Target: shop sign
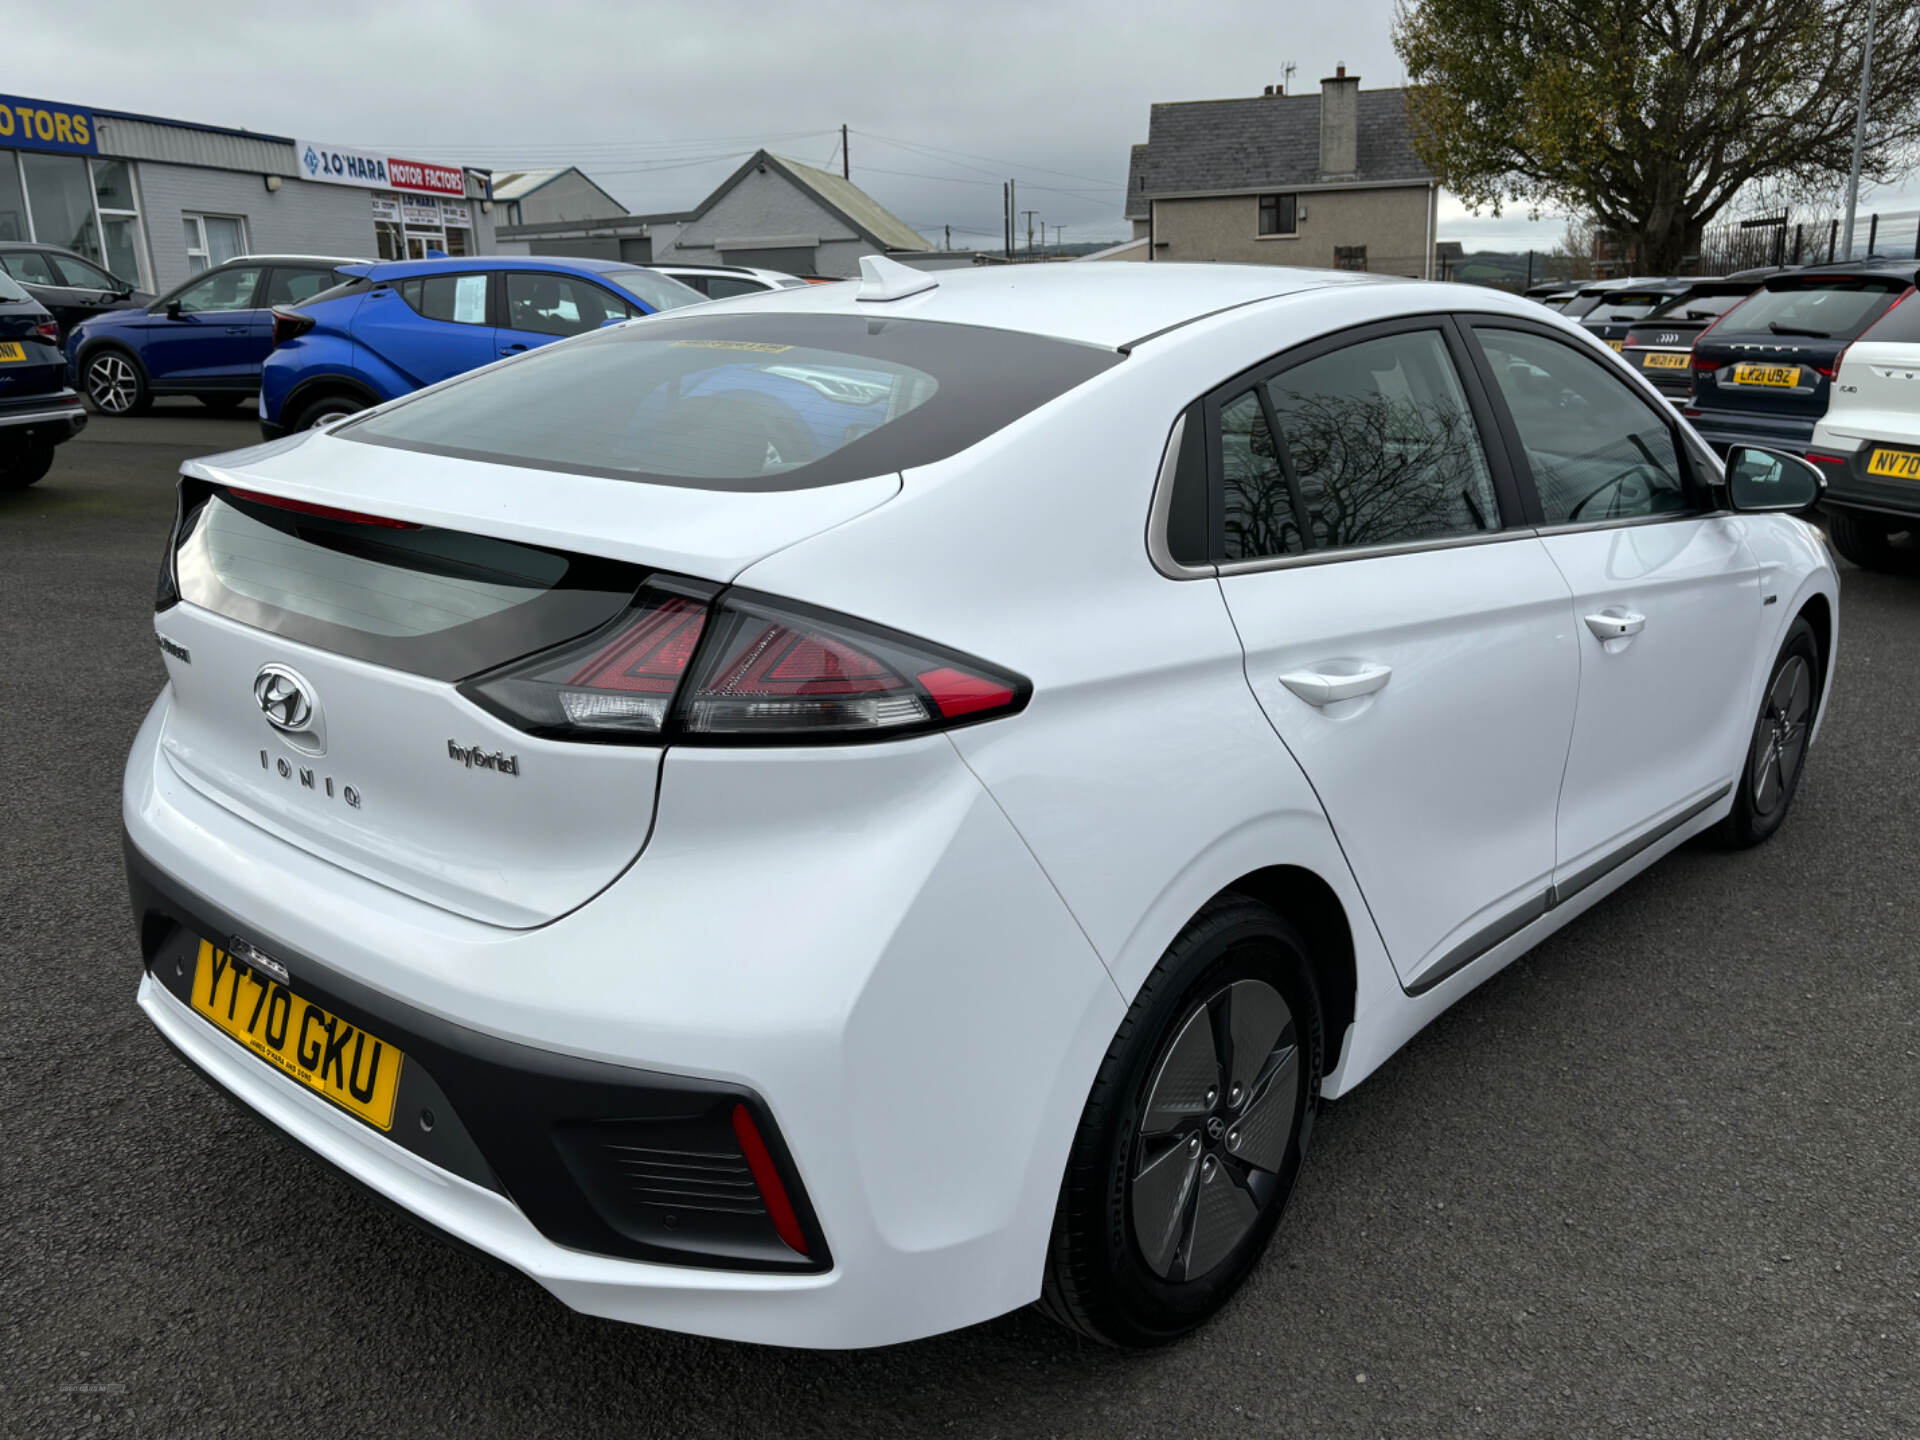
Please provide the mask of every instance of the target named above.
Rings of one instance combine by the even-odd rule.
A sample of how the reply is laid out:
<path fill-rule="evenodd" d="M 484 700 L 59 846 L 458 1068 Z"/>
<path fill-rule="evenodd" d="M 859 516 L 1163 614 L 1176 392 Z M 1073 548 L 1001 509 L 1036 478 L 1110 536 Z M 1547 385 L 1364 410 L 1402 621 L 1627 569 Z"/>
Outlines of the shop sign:
<path fill-rule="evenodd" d="M 441 201 L 442 218 L 447 226 L 469 227 L 471 223 L 469 206 L 465 202 Z"/>
<path fill-rule="evenodd" d="M 98 154 L 99 150 L 96 127 L 91 112 L 64 105 L 0 94 L 0 147 L 78 154 Z"/>
<path fill-rule="evenodd" d="M 436 199 L 402 194 L 400 203 L 403 221 L 408 225 L 439 228 L 441 224 L 440 204 Z"/>
<path fill-rule="evenodd" d="M 387 221 L 398 222 L 400 218 L 400 204 L 398 195 L 384 194 L 377 194 L 372 197 L 373 218 L 377 221 Z"/>
<path fill-rule="evenodd" d="M 295 144 L 296 165 L 302 178 L 312 181 L 362 187 L 462 196 L 465 192 L 465 177 L 462 168 L 391 157 L 378 153 L 296 139 Z"/>

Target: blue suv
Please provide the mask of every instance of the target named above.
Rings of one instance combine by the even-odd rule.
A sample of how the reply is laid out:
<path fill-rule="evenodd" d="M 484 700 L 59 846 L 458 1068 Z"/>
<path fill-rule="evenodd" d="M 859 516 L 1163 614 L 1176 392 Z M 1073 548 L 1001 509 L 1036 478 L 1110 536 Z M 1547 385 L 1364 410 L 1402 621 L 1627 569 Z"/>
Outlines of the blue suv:
<path fill-rule="evenodd" d="M 273 316 L 273 349 L 262 370 L 259 405 L 260 426 L 268 439 L 307 428 L 394 398 L 486 364 L 608 323 L 708 300 L 694 289 L 653 271 L 621 262 L 553 257 L 474 257 L 349 266 L 344 283 L 297 306 L 277 308 Z"/>
<path fill-rule="evenodd" d="M 284 255 L 245 255 L 227 261 L 187 281 L 148 303 L 94 314 L 71 329 L 65 343 L 68 377 L 96 411 L 111 416 L 145 411 L 156 394 L 188 394 L 214 409 L 230 409 L 258 389 L 261 366 L 272 345 L 272 307 L 304 301 L 339 283 L 347 267 L 365 264 L 351 259 Z"/>

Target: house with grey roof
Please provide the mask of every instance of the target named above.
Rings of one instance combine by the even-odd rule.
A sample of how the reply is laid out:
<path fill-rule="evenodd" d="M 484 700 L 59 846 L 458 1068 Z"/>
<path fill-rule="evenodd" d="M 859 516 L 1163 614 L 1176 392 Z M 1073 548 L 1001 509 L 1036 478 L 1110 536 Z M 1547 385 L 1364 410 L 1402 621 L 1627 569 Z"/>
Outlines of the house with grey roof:
<path fill-rule="evenodd" d="M 1315 94 L 1287 95 L 1279 85 L 1256 97 L 1152 105 L 1147 142 L 1131 147 L 1126 212 L 1140 245 L 1118 257 L 1162 261 L 1208 261 L 1357 269 L 1432 279 L 1439 184 L 1415 152 L 1403 88 L 1363 90 L 1342 64 Z"/>
<path fill-rule="evenodd" d="M 925 256 L 928 241 L 845 177 L 761 150 L 757 151 L 692 210 L 667 214 L 616 215 L 585 220 L 504 226 L 498 233 L 501 252 L 590 256 L 640 263 L 716 264 L 766 267 L 799 275 L 856 276 L 861 255 Z"/>
<path fill-rule="evenodd" d="M 495 170 L 492 176 L 491 198 L 497 210 L 496 223 L 509 226 L 588 220 L 622 215 L 627 208 L 575 166 L 529 170 Z"/>

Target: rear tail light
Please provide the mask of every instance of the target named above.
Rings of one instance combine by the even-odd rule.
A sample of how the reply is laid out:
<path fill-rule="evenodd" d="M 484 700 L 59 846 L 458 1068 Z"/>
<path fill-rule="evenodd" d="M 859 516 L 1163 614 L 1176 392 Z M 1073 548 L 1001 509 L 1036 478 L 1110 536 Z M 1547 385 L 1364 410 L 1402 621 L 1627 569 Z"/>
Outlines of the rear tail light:
<path fill-rule="evenodd" d="M 228 487 L 226 494 L 231 498 L 250 503 L 336 521 L 397 530 L 419 530 L 421 526 L 415 523 L 237 488 Z"/>
<path fill-rule="evenodd" d="M 1012 713 L 1023 707 L 1031 689 L 1025 680 L 981 661 L 842 616 L 734 590 L 715 598 L 713 589 L 659 577 L 641 590 L 629 612 L 593 635 L 466 684 L 468 697 L 520 728 L 555 738 L 636 743 L 829 743 L 917 734 Z"/>
<path fill-rule="evenodd" d="M 37 334 L 48 342 L 57 344 L 59 340 L 59 327 L 57 323 L 50 319 L 49 320 L 38 323 L 35 328 Z"/>
<path fill-rule="evenodd" d="M 1721 368 L 1723 362 L 1702 357 L 1696 349 L 1691 356 L 1691 366 L 1694 372 L 1711 373 Z"/>
<path fill-rule="evenodd" d="M 313 315 L 275 306 L 272 312 L 272 344 L 277 347 L 311 330 L 317 322 Z"/>
<path fill-rule="evenodd" d="M 1828 365 L 1816 365 L 1812 367 L 1824 378 L 1831 381 L 1836 378 L 1845 355 L 1851 344 L 1849 341 L 1840 351 Z"/>
<path fill-rule="evenodd" d="M 1849 463 L 1846 457 L 1818 452 L 1805 452 L 1805 457 L 1808 461 L 1824 465 L 1845 466 Z"/>

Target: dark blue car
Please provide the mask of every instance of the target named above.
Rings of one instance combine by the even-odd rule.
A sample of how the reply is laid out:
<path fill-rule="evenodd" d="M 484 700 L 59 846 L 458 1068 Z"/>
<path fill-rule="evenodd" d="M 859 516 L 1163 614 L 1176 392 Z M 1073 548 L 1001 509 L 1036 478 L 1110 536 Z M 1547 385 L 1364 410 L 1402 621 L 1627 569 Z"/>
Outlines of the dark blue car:
<path fill-rule="evenodd" d="M 492 362 L 608 323 L 707 300 L 695 290 L 654 271 L 619 262 L 555 257 L 472 257 L 350 266 L 341 285 L 296 307 L 284 307 L 273 314 L 274 348 L 261 371 L 259 411 L 262 431 L 271 438 L 348 414 Z"/>
<path fill-rule="evenodd" d="M 72 328 L 64 344 L 69 378 L 98 412 L 111 415 L 139 413 L 159 394 L 191 394 L 213 409 L 230 409 L 259 388 L 261 366 L 272 346 L 272 307 L 309 299 L 345 279 L 344 267 L 362 263 L 337 257 L 248 255 L 234 258 L 183 283 L 148 304 L 96 314 Z"/>

